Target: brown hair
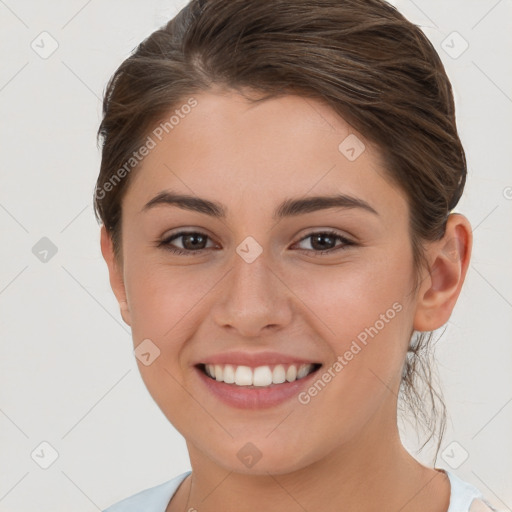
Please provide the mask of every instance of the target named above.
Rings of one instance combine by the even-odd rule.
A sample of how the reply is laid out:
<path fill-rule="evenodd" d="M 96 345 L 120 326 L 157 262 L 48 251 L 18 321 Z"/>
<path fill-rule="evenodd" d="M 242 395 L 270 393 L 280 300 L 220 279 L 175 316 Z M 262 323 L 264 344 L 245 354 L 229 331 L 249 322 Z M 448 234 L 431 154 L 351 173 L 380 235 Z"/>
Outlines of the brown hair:
<path fill-rule="evenodd" d="M 253 0 L 192 0 L 178 15 L 143 41 L 115 72 L 106 88 L 103 105 L 103 118 L 97 134 L 103 140 L 101 167 L 95 190 L 94 205 L 96 218 L 102 221 L 112 238 L 116 256 L 121 263 L 121 202 L 134 171 L 118 172 L 140 147 L 150 130 L 176 107 L 187 102 L 193 94 L 218 86 L 242 93 L 242 88 L 257 91 L 262 95 L 257 101 L 286 94 L 297 94 L 323 101 L 380 150 L 390 179 L 407 194 L 410 213 L 410 235 L 418 284 L 421 267 L 426 264 L 423 242 L 437 240 L 444 235 L 448 215 L 458 202 L 466 181 L 465 154 L 457 132 L 451 85 L 439 56 L 420 28 L 407 20 L 391 5 L 381 0 L 275 0 L 268 2 Z M 430 434 L 422 448 L 434 434 L 437 417 L 436 397 L 442 405 L 442 418 L 436 458 L 445 428 L 446 410 L 441 397 L 432 386 L 428 352 L 433 333 L 415 333 L 403 369 L 400 394 L 418 421 L 418 413 Z M 417 378 L 425 383 L 431 404 L 431 416 L 424 412 L 424 398 L 416 386 Z"/>

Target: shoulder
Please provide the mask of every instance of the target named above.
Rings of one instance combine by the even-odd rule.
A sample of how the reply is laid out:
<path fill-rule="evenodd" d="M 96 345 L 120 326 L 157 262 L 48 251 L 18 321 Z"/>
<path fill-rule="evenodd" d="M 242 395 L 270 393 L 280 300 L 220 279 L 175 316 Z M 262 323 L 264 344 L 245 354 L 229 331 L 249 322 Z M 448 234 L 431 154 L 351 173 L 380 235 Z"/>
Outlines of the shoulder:
<path fill-rule="evenodd" d="M 447 512 L 498 512 L 486 499 L 483 495 L 482 492 L 473 485 L 463 480 L 454 473 L 446 470 L 442 470 L 449 478 L 451 490 L 449 507 Z"/>
<path fill-rule="evenodd" d="M 170 500 L 181 483 L 192 471 L 187 471 L 170 480 L 150 488 L 141 491 L 120 501 L 115 503 L 102 512 L 139 512 L 143 510 L 146 512 L 164 512 Z"/>

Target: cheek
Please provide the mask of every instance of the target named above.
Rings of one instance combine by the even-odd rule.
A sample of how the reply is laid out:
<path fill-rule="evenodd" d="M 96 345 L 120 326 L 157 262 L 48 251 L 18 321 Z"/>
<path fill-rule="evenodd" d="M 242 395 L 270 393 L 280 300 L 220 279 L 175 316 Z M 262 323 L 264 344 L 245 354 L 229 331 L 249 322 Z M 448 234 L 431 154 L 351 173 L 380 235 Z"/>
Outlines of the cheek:
<path fill-rule="evenodd" d="M 134 265 L 126 272 L 126 279 L 129 287 L 130 307 L 132 323 L 131 327 L 135 339 L 142 337 L 161 339 L 175 338 L 188 314 L 193 313 L 195 308 L 208 293 L 215 283 L 216 277 L 207 271 L 199 272 L 195 266 L 170 268 L 163 265 L 151 265 L 142 263 L 141 265 Z"/>
<path fill-rule="evenodd" d="M 376 323 L 381 335 L 392 334 L 407 314 L 395 315 L 397 302 L 405 308 L 405 296 L 410 285 L 407 275 L 403 270 L 408 263 L 398 256 L 392 257 L 388 253 L 386 258 L 380 257 L 366 258 L 359 261 L 353 258 L 340 265 L 312 265 L 301 268 L 289 268 L 281 272 L 281 278 L 293 292 L 296 303 L 295 307 L 306 322 L 339 353 L 344 352 L 352 339 L 360 338 L 364 341 L 366 329 L 371 329 Z M 126 265 L 126 279 L 135 345 L 145 338 L 166 340 L 186 338 L 187 318 L 196 318 L 202 304 L 209 301 L 221 276 L 218 270 L 200 265 L 174 267 L 156 264 L 135 255 Z M 386 328 L 380 328 L 383 320 Z"/>
<path fill-rule="evenodd" d="M 131 271 L 126 271 L 126 278 L 130 285 L 131 326 L 134 348 L 144 340 L 149 340 L 158 348 L 154 349 L 157 356 L 148 366 L 138 359 L 137 363 L 142 378 L 150 394 L 171 423 L 178 424 L 184 410 L 190 407 L 190 395 L 184 391 L 183 372 L 181 361 L 183 350 L 193 333 L 192 324 L 197 326 L 196 316 L 201 299 L 213 286 L 213 277 L 200 280 L 193 276 L 191 269 L 166 267 L 162 265 L 148 265 L 132 266 Z"/>
<path fill-rule="evenodd" d="M 391 308 L 388 316 L 394 319 L 397 306 L 393 310 L 393 304 L 399 303 L 405 311 L 405 300 L 411 284 L 405 271 L 406 262 L 383 258 L 382 261 L 362 262 L 350 262 L 346 265 L 319 268 L 301 273 L 300 279 L 289 277 L 286 281 L 293 283 L 291 287 L 295 293 L 320 322 L 324 324 L 326 330 L 331 336 L 344 338 L 344 334 L 356 335 L 361 330 L 372 325 Z"/>
<path fill-rule="evenodd" d="M 331 352 L 333 365 L 340 355 L 343 359 L 343 368 L 321 392 L 309 395 L 308 405 L 299 405 L 301 414 L 294 424 L 282 426 L 283 446 L 292 439 L 298 444 L 305 442 L 300 433 L 308 431 L 317 433 L 318 438 L 324 440 L 320 450 L 332 450 L 332 443 L 351 439 L 388 397 L 391 381 L 397 377 L 403 361 L 402 341 L 410 313 L 403 302 L 410 283 L 404 271 L 407 261 L 374 257 L 372 262 L 351 261 L 339 266 L 305 266 L 303 272 L 291 267 L 278 274 L 293 293 L 289 302 L 298 314 L 292 317 L 322 344 L 323 353 Z M 180 358 L 189 340 L 209 317 L 219 282 L 225 271 L 196 266 L 173 268 L 162 265 L 150 265 L 141 263 L 127 267 L 126 279 L 130 286 L 130 303 L 132 310 L 132 330 L 135 345 L 146 338 L 155 340 L 162 353 L 149 367 L 138 362 L 140 372 L 147 388 L 166 417 L 185 437 L 196 436 L 199 444 L 204 437 L 219 435 L 219 447 L 223 435 L 208 419 L 201 425 L 195 420 L 205 413 L 187 391 L 187 380 L 183 380 Z M 235 418 L 229 428 L 243 437 L 253 433 L 255 438 L 261 435 L 261 425 L 253 424 L 253 432 Z M 291 293 L 284 286 L 281 293 Z M 210 444 L 203 449 L 212 450 Z"/>
<path fill-rule="evenodd" d="M 403 270 L 407 268 L 407 262 L 400 258 L 376 258 L 371 265 L 352 262 L 344 268 L 327 267 L 317 271 L 304 273 L 294 290 L 297 296 L 301 298 L 307 308 L 302 310 L 307 314 L 313 330 L 325 341 L 331 350 L 333 363 L 340 355 L 343 359 L 343 382 L 352 381 L 354 385 L 361 378 L 365 386 L 380 385 L 375 375 L 380 376 L 385 383 L 395 378 L 402 366 L 409 335 L 409 330 L 412 325 L 412 313 L 409 307 L 407 295 L 411 287 L 410 276 Z"/>
<path fill-rule="evenodd" d="M 394 272 L 392 263 L 375 263 L 372 267 L 358 272 L 340 272 L 336 277 L 332 267 L 323 279 L 320 275 L 310 275 L 302 280 L 300 297 L 307 297 L 306 304 L 316 313 L 310 316 L 314 331 L 319 332 L 330 349 L 332 359 L 318 376 L 326 385 L 313 384 L 300 398 L 305 411 L 310 411 L 308 428 L 314 429 L 326 436 L 339 435 L 338 441 L 349 439 L 385 403 L 395 395 L 396 386 L 399 382 L 407 343 L 407 334 L 411 313 L 405 301 L 409 283 L 404 274 Z M 334 434 L 326 424 L 339 425 L 341 420 L 344 424 Z"/>

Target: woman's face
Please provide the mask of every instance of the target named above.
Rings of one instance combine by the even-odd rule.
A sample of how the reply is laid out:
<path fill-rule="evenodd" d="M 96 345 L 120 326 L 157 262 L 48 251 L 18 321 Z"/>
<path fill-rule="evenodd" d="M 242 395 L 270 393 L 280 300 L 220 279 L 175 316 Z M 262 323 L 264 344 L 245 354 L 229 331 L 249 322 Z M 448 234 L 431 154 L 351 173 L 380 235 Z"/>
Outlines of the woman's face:
<path fill-rule="evenodd" d="M 291 472 L 355 445 L 363 439 L 368 450 L 396 435 L 396 401 L 403 363 L 414 322 L 413 262 L 408 230 L 409 214 L 404 193 L 391 183 L 379 161 L 379 155 L 367 141 L 323 103 L 294 95 L 251 104 L 238 94 L 217 91 L 194 95 L 197 106 L 182 109 L 164 138 L 159 130 L 150 134 L 153 142 L 125 195 L 122 208 L 123 268 L 119 275 L 125 286 L 116 288 L 118 298 L 125 293 L 127 306 L 123 316 L 132 328 L 138 364 L 146 386 L 165 415 L 187 441 L 191 457 L 235 471 L 255 474 Z M 268 376 L 294 377 L 289 364 L 303 362 L 322 364 L 316 372 L 294 382 L 251 387 L 218 381 L 205 375 L 197 365 L 208 362 L 231 363 L 239 383 L 253 375 L 236 366 L 265 367 L 256 371 L 261 385 Z M 156 202 L 144 207 L 161 193 L 190 196 L 188 203 Z M 310 198 L 344 197 L 336 204 Z M 184 231 L 196 236 L 173 236 Z M 174 254 L 172 247 L 185 253 Z"/>

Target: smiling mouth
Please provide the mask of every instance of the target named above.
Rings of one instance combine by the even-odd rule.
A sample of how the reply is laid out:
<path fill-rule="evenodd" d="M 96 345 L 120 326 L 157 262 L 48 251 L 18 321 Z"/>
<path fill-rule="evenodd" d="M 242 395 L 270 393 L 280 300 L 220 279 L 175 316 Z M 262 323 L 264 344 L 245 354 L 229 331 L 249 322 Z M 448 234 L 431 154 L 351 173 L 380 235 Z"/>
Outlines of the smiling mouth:
<path fill-rule="evenodd" d="M 222 364 L 199 364 L 195 366 L 213 380 L 236 386 L 242 386 L 250 389 L 255 388 L 269 387 L 293 382 L 302 379 L 315 372 L 323 365 L 319 363 L 311 363 L 307 364 L 288 364 L 266 365 L 255 367 L 251 367 L 242 365 Z"/>

